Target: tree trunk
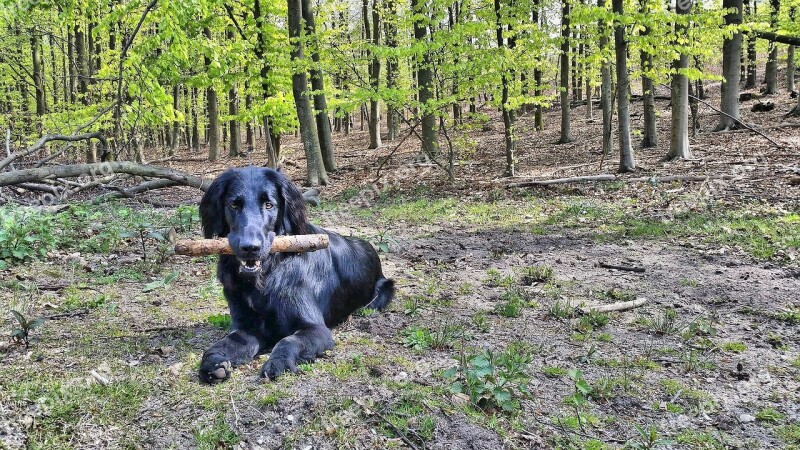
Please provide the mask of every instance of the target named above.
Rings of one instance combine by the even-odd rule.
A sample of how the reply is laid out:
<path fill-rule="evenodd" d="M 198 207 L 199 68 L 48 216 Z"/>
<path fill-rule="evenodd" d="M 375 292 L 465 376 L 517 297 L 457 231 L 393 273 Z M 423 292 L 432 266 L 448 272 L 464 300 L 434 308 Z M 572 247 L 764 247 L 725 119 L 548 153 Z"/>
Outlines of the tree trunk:
<path fill-rule="evenodd" d="M 543 109 L 541 103 L 538 99 L 542 96 L 542 76 L 543 78 L 542 70 L 538 64 L 534 70 L 534 82 L 535 86 L 534 91 L 534 96 L 537 97 L 537 104 L 535 105 L 534 116 L 534 129 L 538 131 L 543 130 L 543 119 L 542 115 Z M 534 0 L 532 15 L 532 23 L 537 27 L 541 27 L 540 11 L 541 7 L 541 0 Z"/>
<path fill-rule="evenodd" d="M 307 90 L 308 82 L 306 72 L 301 63 L 305 59 L 302 38 L 302 7 L 301 0 L 288 0 L 288 28 L 291 45 L 290 57 L 295 68 L 292 78 L 292 89 L 300 128 L 300 132 L 304 146 L 307 162 L 307 182 L 313 186 L 327 184 L 328 180 L 321 152 L 313 114 Z"/>
<path fill-rule="evenodd" d="M 422 61 L 417 61 L 417 77 L 418 97 L 421 107 L 422 121 L 422 150 L 428 157 L 435 158 L 438 154 L 438 131 L 436 127 L 436 115 L 430 109 L 435 96 L 433 70 L 429 51 L 427 50 L 428 42 L 428 27 L 425 22 L 427 17 L 424 4 L 417 0 L 411 0 L 411 6 L 414 13 L 414 37 L 419 45 L 424 45 L 426 49 L 423 53 Z"/>
<path fill-rule="evenodd" d="M 614 31 L 615 53 L 616 59 L 618 120 L 619 120 L 618 134 L 620 155 L 619 172 L 630 172 L 636 170 L 631 143 L 629 105 L 629 77 L 627 67 L 627 60 L 628 44 L 625 38 L 625 26 L 619 21 L 615 21 Z M 623 8 L 624 0 L 612 0 L 613 12 L 618 16 L 623 16 L 624 12 Z"/>
<path fill-rule="evenodd" d="M 786 87 L 788 92 L 793 92 L 795 88 L 795 74 L 796 70 L 795 61 L 795 45 L 789 45 L 787 51 Z M 792 7 L 789 12 L 789 18 L 791 22 L 795 22 L 796 8 Z"/>
<path fill-rule="evenodd" d="M 600 103 L 602 114 L 602 150 L 604 155 L 611 155 L 613 144 L 612 121 L 613 107 L 612 100 L 613 96 L 612 77 L 611 65 L 610 61 L 604 59 L 601 64 L 601 94 Z M 606 34 L 607 23 L 605 19 L 598 20 L 598 31 L 600 35 L 599 44 L 600 49 L 606 49 L 609 44 L 609 40 Z M 597 0 L 598 9 L 605 10 L 606 5 L 605 0 Z"/>
<path fill-rule="evenodd" d="M 380 60 L 373 50 L 368 50 L 369 60 L 368 74 L 371 90 L 369 124 L 369 136 L 370 138 L 369 149 L 374 149 L 378 148 L 382 145 L 380 131 L 380 106 L 378 97 L 380 86 Z M 373 0 L 371 11 L 372 24 L 370 21 L 370 5 L 369 0 L 363 0 L 362 7 L 362 11 L 366 41 L 371 44 L 376 48 L 380 45 L 380 15 L 378 9 L 378 0 Z"/>
<path fill-rule="evenodd" d="M 228 114 L 232 117 L 229 121 L 229 157 L 235 157 L 239 156 L 240 152 L 241 135 L 239 122 L 234 117 L 239 114 L 238 99 L 237 90 L 235 85 L 232 85 L 228 92 Z"/>
<path fill-rule="evenodd" d="M 246 124 L 246 143 L 248 155 L 253 153 L 255 146 L 254 137 L 254 133 L 252 120 L 248 120 Z M 245 107 L 247 111 L 250 111 L 252 107 L 252 96 L 248 93 L 245 98 Z"/>
<path fill-rule="evenodd" d="M 305 22 L 306 31 L 307 35 L 312 37 L 311 43 L 311 58 L 313 62 L 310 71 L 312 90 L 314 91 L 313 100 L 315 112 L 315 116 L 318 138 L 325 168 L 327 172 L 333 172 L 337 170 L 335 161 L 327 102 L 324 90 L 324 80 L 320 60 L 314 13 L 310 0 L 302 0 L 301 4 L 303 18 Z"/>
<path fill-rule="evenodd" d="M 573 140 L 570 129 L 570 101 L 569 94 L 570 72 L 570 57 L 569 53 L 570 49 L 570 9 L 569 0 L 562 0 L 561 42 L 560 55 L 560 83 L 561 135 L 558 143 L 562 144 L 572 142 Z"/>
<path fill-rule="evenodd" d="M 396 51 L 398 45 L 397 28 L 398 15 L 397 10 L 397 0 L 387 0 L 387 12 L 388 18 L 384 20 L 386 33 L 386 46 L 394 51 Z M 392 141 L 399 135 L 400 121 L 395 105 L 387 103 L 387 140 Z M 398 88 L 399 66 L 398 57 L 393 54 L 387 57 L 386 80 L 388 89 L 395 90 Z"/>
<path fill-rule="evenodd" d="M 644 124 L 642 144 L 643 148 L 655 147 L 658 143 L 656 127 L 655 92 L 654 82 L 646 72 L 653 70 L 653 58 L 649 48 L 640 50 L 640 60 L 642 72 L 641 80 L 642 86 L 642 92 Z M 643 16 L 647 18 L 650 12 L 649 0 L 640 0 L 640 11 Z M 650 27 L 645 26 L 642 31 L 643 40 L 647 42 L 651 33 Z"/>
<path fill-rule="evenodd" d="M 778 51 L 777 42 L 770 40 L 769 42 L 768 59 L 765 72 L 766 94 L 777 94 L 777 79 Z M 770 4 L 771 8 L 770 13 L 770 21 L 771 29 L 777 31 L 778 25 L 778 17 L 780 4 L 780 0 L 770 0 Z"/>
<path fill-rule="evenodd" d="M 742 51 L 742 32 L 736 32 L 730 38 L 723 41 L 722 56 L 722 71 L 723 81 L 721 93 L 721 101 L 719 121 L 715 131 L 729 130 L 737 127 L 740 116 L 739 106 L 740 62 Z M 735 9 L 735 12 L 726 14 L 725 19 L 726 25 L 739 26 L 742 22 L 742 14 L 743 4 L 742 0 L 723 0 L 723 9 Z"/>
<path fill-rule="evenodd" d="M 195 86 L 192 89 L 192 103 L 191 107 L 192 111 L 192 123 L 191 146 L 195 152 L 199 152 L 200 146 L 199 128 L 198 119 L 199 114 L 198 113 L 199 102 L 198 95 L 198 90 Z"/>
<path fill-rule="evenodd" d="M 180 123 L 177 119 L 172 124 L 170 134 L 171 132 L 171 143 L 169 151 L 169 156 L 174 156 L 176 150 L 178 146 Z M 180 89 L 177 82 L 173 87 L 172 91 L 173 101 L 173 110 L 176 115 L 179 110 L 180 106 L 179 100 L 180 94 Z"/>
<path fill-rule="evenodd" d="M 218 159 L 219 145 L 219 110 L 217 93 L 212 84 L 206 88 L 206 98 L 208 122 L 208 142 L 209 146 L 208 161 L 215 161 Z M 212 40 L 212 34 L 209 28 L 205 26 L 203 33 L 208 42 Z M 209 56 L 205 54 L 204 60 L 207 71 L 211 65 L 211 60 Z"/>
<path fill-rule="evenodd" d="M 75 51 L 74 36 L 68 27 L 67 29 L 67 54 L 69 78 L 69 85 L 70 103 L 75 104 L 77 100 L 77 67 L 75 59 Z"/>
<path fill-rule="evenodd" d="M 32 79 L 35 90 L 36 110 L 36 115 L 40 118 L 38 122 L 41 127 L 41 118 L 46 112 L 46 100 L 43 68 L 40 37 L 34 29 L 29 30 L 32 60 Z"/>
<path fill-rule="evenodd" d="M 55 53 L 54 37 L 49 35 L 48 40 L 48 45 L 50 52 L 52 91 L 51 93 L 52 97 L 52 108 L 54 111 L 58 109 L 59 97 L 59 80 L 57 63 L 57 59 Z"/>
<path fill-rule="evenodd" d="M 748 39 L 747 48 L 747 72 L 745 84 L 745 89 L 751 89 L 756 87 L 757 63 L 756 36 L 754 32 L 748 32 L 747 35 Z M 744 0 L 745 11 L 748 17 L 748 22 L 753 22 L 757 9 L 757 0 Z M 751 11 L 751 1 L 752 3 L 752 14 Z"/>
<path fill-rule="evenodd" d="M 78 87 L 78 91 L 82 98 L 84 104 L 88 105 L 89 100 L 87 94 L 88 90 L 87 85 L 88 68 L 86 59 L 85 42 L 85 36 L 79 24 L 76 24 L 73 29 L 75 44 L 75 54 L 77 66 Z"/>
<path fill-rule="evenodd" d="M 268 79 L 270 69 L 269 60 L 266 56 L 268 33 L 263 27 L 264 15 L 261 10 L 260 0 L 254 0 L 253 13 L 254 20 L 258 27 L 257 42 L 254 51 L 257 61 L 261 61 L 260 78 L 264 102 L 270 97 L 271 91 Z M 269 116 L 264 116 L 263 123 L 266 146 L 266 151 L 268 160 L 267 165 L 270 167 L 277 168 L 280 160 L 280 136 L 274 133 L 270 123 Z"/>
<path fill-rule="evenodd" d="M 506 167 L 504 175 L 510 177 L 515 176 L 515 162 L 516 138 L 514 134 L 514 113 L 509 106 L 509 85 L 513 80 L 515 75 L 511 67 L 501 63 L 508 68 L 502 71 L 501 79 L 502 89 L 501 108 L 504 126 L 504 132 L 506 152 Z M 501 5 L 500 0 L 494 0 L 494 6 L 496 21 L 496 36 L 498 49 L 504 49 L 506 46 L 503 27 L 503 19 L 501 13 Z M 513 48 L 511 39 L 509 39 L 508 48 Z"/>
<path fill-rule="evenodd" d="M 665 160 L 688 159 L 692 158 L 688 136 L 688 116 L 689 110 L 688 93 L 689 89 L 688 80 L 685 72 L 689 64 L 689 54 L 682 53 L 672 64 L 676 72 L 673 76 L 671 91 L 672 118 L 671 125 L 671 131 L 670 150 Z M 677 14 L 684 15 L 689 13 L 691 5 L 678 2 L 676 9 Z M 685 35 L 687 30 L 685 25 L 676 24 L 676 35 L 681 36 Z"/>

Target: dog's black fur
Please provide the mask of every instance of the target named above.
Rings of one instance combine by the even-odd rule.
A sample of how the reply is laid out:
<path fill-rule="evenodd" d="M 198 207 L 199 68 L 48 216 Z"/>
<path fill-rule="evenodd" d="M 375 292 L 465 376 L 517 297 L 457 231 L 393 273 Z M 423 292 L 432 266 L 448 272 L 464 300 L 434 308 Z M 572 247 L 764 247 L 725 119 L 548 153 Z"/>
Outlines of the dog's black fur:
<path fill-rule="evenodd" d="M 222 381 L 230 376 L 231 367 L 248 362 L 260 353 L 271 350 L 270 356 L 262 368 L 262 375 L 272 379 L 287 371 L 296 372 L 298 363 L 311 361 L 334 345 L 330 329 L 343 321 L 354 311 L 365 306 L 380 310 L 388 306 L 394 294 L 394 281 L 383 277 L 379 256 L 369 243 L 359 239 L 347 238 L 307 223 L 304 200 L 298 188 L 279 171 L 259 167 L 229 169 L 221 174 L 207 190 L 200 204 L 200 212 L 205 238 L 227 237 L 236 255 L 221 255 L 218 262 L 218 276 L 228 303 L 232 320 L 232 331 L 204 352 L 199 371 L 200 380 L 208 383 Z M 293 235 L 323 233 L 330 236 L 329 248 L 307 253 L 268 253 L 275 235 Z"/>

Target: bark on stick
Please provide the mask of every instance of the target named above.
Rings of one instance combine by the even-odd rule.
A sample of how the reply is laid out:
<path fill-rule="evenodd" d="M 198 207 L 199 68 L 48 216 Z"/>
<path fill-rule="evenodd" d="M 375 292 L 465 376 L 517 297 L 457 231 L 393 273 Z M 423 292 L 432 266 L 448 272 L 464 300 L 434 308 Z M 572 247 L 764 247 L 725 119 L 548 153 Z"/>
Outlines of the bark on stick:
<path fill-rule="evenodd" d="M 276 236 L 271 247 L 270 253 L 285 252 L 308 252 L 317 250 L 327 248 L 329 244 L 329 237 L 325 234 L 311 234 L 309 235 Z M 220 238 L 218 239 L 192 239 L 178 240 L 175 244 L 175 253 L 179 255 L 196 256 L 204 256 L 222 254 L 227 255 L 234 254 L 226 238 Z"/>

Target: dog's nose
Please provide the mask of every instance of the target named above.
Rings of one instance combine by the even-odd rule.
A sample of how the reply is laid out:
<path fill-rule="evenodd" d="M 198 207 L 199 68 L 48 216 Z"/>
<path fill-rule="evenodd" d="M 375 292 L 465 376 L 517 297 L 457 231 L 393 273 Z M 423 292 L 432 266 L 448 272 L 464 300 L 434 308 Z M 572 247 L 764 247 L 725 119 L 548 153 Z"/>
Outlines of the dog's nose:
<path fill-rule="evenodd" d="M 261 248 L 260 244 L 254 242 L 248 243 L 241 245 L 242 252 L 243 251 L 249 254 L 257 254 L 260 252 Z"/>

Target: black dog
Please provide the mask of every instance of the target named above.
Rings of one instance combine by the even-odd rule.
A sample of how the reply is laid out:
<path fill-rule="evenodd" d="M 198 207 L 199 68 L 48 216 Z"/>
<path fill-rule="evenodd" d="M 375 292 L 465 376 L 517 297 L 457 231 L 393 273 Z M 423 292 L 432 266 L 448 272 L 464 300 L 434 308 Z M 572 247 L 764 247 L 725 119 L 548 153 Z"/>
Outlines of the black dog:
<path fill-rule="evenodd" d="M 229 378 L 231 367 L 248 362 L 260 353 L 272 350 L 269 358 L 262 368 L 262 375 L 273 379 L 286 371 L 296 372 L 299 363 L 313 360 L 334 345 L 330 328 L 342 322 L 354 311 L 365 306 L 380 310 L 388 306 L 394 294 L 394 281 L 383 277 L 379 256 L 370 244 L 360 239 L 347 238 L 307 223 L 304 198 L 296 186 L 281 173 L 271 169 L 251 167 L 225 171 L 210 185 L 199 206 L 205 238 L 227 237 L 235 255 L 221 255 L 218 262 L 218 276 L 228 303 L 232 320 L 232 331 L 204 352 L 199 371 L 200 379 L 205 382 L 216 382 Z M 308 253 L 268 253 L 275 235 L 293 235 L 323 233 L 330 235 L 329 248 Z"/>

